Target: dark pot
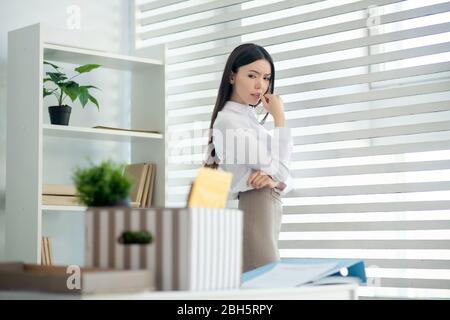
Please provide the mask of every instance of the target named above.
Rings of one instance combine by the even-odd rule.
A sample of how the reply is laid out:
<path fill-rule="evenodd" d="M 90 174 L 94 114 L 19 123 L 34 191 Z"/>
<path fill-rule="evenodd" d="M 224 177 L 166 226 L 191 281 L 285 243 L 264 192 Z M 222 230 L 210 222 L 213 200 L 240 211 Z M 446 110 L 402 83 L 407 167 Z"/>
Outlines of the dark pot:
<path fill-rule="evenodd" d="M 114 203 L 110 204 L 110 206 L 116 206 L 131 207 L 131 203 L 129 199 L 121 199 L 123 200 L 119 200 Z"/>
<path fill-rule="evenodd" d="M 50 120 L 51 124 L 62 125 L 68 125 L 71 111 L 71 107 L 66 105 L 62 105 L 64 106 L 52 106 L 48 107 L 50 116 Z"/>

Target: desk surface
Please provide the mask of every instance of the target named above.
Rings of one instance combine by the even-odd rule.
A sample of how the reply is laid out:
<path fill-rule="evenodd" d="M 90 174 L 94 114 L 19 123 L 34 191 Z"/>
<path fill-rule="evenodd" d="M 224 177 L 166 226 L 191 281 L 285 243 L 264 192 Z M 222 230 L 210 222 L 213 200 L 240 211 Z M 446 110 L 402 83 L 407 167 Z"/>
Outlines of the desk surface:
<path fill-rule="evenodd" d="M 107 293 L 84 294 L 80 295 L 64 294 L 57 294 L 26 291 L 0 291 L 0 299 L 8 300 L 21 299 L 70 299 L 95 300 L 99 299 L 106 300 L 122 299 L 141 300 L 354 300 L 358 298 L 356 284 L 341 284 L 337 285 L 329 285 L 293 288 L 259 289 L 224 290 L 216 291 L 162 291 Z"/>

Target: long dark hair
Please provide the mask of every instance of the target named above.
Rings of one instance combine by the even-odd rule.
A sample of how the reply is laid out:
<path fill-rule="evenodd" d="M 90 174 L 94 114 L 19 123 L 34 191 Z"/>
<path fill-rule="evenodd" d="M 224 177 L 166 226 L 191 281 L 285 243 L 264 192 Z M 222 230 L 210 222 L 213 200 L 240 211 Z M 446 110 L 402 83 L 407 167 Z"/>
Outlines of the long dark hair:
<path fill-rule="evenodd" d="M 247 43 L 240 45 L 233 50 L 229 56 L 224 69 L 215 105 L 212 115 L 209 130 L 209 139 L 207 149 L 207 155 L 204 167 L 216 169 L 218 168 L 218 163 L 214 160 L 216 155 L 213 143 L 214 138 L 212 134 L 213 126 L 218 114 L 218 112 L 222 110 L 225 104 L 231 97 L 233 87 L 230 81 L 231 72 L 236 73 L 240 67 L 261 59 L 266 60 L 270 63 L 271 69 L 271 75 L 268 89 L 266 93 L 269 92 L 273 94 L 274 90 L 275 70 L 273 61 L 269 53 L 261 46 L 251 43 Z M 265 121 L 269 113 L 266 113 L 262 121 Z M 260 100 L 257 104 L 252 106 L 255 108 L 262 102 Z"/>

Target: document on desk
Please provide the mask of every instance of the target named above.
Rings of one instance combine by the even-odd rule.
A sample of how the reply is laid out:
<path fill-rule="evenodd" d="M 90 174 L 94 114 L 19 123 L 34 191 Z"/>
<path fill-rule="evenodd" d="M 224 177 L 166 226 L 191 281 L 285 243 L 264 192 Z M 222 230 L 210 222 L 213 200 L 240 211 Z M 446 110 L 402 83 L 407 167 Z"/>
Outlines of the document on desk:
<path fill-rule="evenodd" d="M 241 288 L 251 289 L 252 288 L 269 288 L 290 287 L 294 287 L 303 285 L 319 279 L 324 275 L 338 266 L 338 263 L 307 264 L 301 264 L 283 263 L 281 262 L 276 264 L 274 268 L 254 278 L 242 283 Z"/>

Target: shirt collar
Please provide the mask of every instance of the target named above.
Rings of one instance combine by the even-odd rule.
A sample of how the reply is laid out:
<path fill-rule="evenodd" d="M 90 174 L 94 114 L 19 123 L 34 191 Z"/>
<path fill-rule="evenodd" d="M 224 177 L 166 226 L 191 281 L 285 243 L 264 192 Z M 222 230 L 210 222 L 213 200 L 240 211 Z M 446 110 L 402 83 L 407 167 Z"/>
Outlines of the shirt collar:
<path fill-rule="evenodd" d="M 255 108 L 249 105 L 239 103 L 234 101 L 228 100 L 225 104 L 223 109 L 230 110 L 239 113 L 243 114 L 247 114 L 249 116 L 256 118 L 256 113 Z"/>

